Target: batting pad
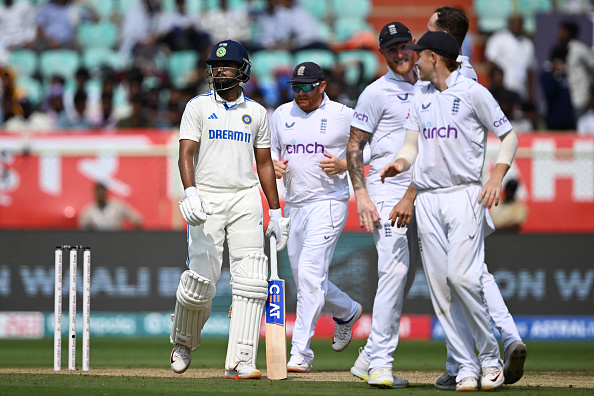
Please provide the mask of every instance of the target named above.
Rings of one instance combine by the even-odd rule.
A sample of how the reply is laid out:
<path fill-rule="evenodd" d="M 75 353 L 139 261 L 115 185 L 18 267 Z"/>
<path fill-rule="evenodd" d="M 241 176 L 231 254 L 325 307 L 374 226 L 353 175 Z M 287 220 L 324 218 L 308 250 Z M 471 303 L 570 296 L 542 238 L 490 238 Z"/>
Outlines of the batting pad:
<path fill-rule="evenodd" d="M 267 291 L 268 259 L 264 254 L 254 253 L 243 258 L 234 271 L 231 282 L 233 296 L 229 340 L 225 368 L 229 370 L 234 370 L 239 362 L 246 362 L 255 365 L 262 317 L 265 304 L 268 295 Z"/>
<path fill-rule="evenodd" d="M 182 274 L 176 295 L 177 299 L 175 308 L 175 312 L 172 319 L 173 323 L 170 339 L 172 344 L 181 344 L 195 351 L 200 346 L 200 334 L 203 327 L 211 314 L 212 300 L 216 293 L 216 288 L 214 282 L 202 277 L 192 270 L 186 270 Z"/>

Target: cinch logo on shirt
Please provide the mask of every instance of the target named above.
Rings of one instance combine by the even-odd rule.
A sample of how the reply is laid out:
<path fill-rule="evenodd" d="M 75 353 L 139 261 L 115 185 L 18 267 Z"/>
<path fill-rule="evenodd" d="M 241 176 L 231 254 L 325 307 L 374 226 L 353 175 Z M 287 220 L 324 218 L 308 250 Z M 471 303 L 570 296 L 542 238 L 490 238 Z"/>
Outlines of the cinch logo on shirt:
<path fill-rule="evenodd" d="M 209 132 L 209 139 L 216 139 L 233 140 L 245 142 L 249 143 L 251 139 L 251 133 L 241 132 L 242 131 L 220 130 L 214 130 L 210 129 Z"/>
<path fill-rule="evenodd" d="M 368 122 L 368 116 L 362 113 L 354 112 L 354 113 L 353 117 L 361 121 Z"/>
<path fill-rule="evenodd" d="M 320 144 L 316 142 L 307 144 L 297 144 L 295 140 L 292 140 L 291 144 L 286 145 L 286 150 L 287 154 L 312 153 L 324 153 L 325 151 L 324 145 Z"/>
<path fill-rule="evenodd" d="M 429 124 L 428 128 L 423 128 L 423 137 L 427 139 L 440 138 L 450 138 L 453 133 L 453 138 L 457 138 L 458 132 L 456 128 L 449 125 L 446 127 L 435 127 L 431 128 Z"/>
<path fill-rule="evenodd" d="M 499 127 L 503 125 L 508 122 L 508 120 L 505 116 L 499 119 L 494 121 L 493 125 L 495 126 L 493 127 Z"/>

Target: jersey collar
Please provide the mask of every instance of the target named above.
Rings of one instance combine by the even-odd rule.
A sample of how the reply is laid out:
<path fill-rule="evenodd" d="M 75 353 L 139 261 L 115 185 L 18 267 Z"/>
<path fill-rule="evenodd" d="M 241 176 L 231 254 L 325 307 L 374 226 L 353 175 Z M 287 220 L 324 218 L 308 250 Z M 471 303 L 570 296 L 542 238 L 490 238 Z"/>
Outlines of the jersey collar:
<path fill-rule="evenodd" d="M 459 79 L 462 77 L 461 72 L 460 74 L 460 69 L 458 68 L 450 74 L 446 80 L 446 84 L 447 88 L 449 88 L 457 84 Z"/>
<path fill-rule="evenodd" d="M 241 91 L 239 96 L 238 99 L 232 102 L 227 101 L 218 95 L 217 96 L 216 90 L 213 89 L 213 96 L 216 102 L 221 104 L 224 106 L 225 110 L 229 110 L 233 109 L 243 102 L 245 102 L 245 95 L 243 89 L 241 87 Z"/>
<path fill-rule="evenodd" d="M 404 78 L 400 75 L 396 73 L 391 69 L 388 66 L 388 71 L 386 74 L 386 78 L 390 80 L 400 81 L 404 82 Z"/>
<path fill-rule="evenodd" d="M 308 113 L 304 112 L 297 104 L 295 101 L 294 99 L 293 101 L 293 105 L 300 111 L 304 114 L 311 114 L 318 110 L 319 109 L 325 106 L 329 100 L 329 99 L 326 93 L 324 91 L 323 95 L 323 99 L 322 102 L 318 108 Z"/>

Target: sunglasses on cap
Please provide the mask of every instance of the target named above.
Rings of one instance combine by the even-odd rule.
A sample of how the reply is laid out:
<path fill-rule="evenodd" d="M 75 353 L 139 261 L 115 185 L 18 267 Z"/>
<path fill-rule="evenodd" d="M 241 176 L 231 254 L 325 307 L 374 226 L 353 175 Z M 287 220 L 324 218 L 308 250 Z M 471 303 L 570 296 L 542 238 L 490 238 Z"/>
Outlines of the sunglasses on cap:
<path fill-rule="evenodd" d="M 316 83 L 312 84 L 292 84 L 292 90 L 296 93 L 297 93 L 301 90 L 305 93 L 312 91 L 316 86 L 320 85 L 320 81 Z"/>

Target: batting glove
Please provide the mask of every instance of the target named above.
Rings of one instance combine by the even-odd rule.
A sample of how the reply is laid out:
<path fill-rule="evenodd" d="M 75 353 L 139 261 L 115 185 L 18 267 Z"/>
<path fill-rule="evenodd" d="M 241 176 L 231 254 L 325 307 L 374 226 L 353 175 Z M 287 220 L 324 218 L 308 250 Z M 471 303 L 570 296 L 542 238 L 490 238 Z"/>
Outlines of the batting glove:
<path fill-rule="evenodd" d="M 290 218 L 283 218 L 281 209 L 269 210 L 270 217 L 270 221 L 267 228 L 266 235 L 268 238 L 274 233 L 277 240 L 276 247 L 277 252 L 282 250 L 286 247 L 289 235 L 290 225 Z"/>
<path fill-rule="evenodd" d="M 199 190 L 195 187 L 190 187 L 185 190 L 186 196 L 179 203 L 181 214 L 189 226 L 198 226 L 204 224 L 207 218 L 207 215 L 213 214 L 213 209 L 210 203 L 199 196 Z"/>

